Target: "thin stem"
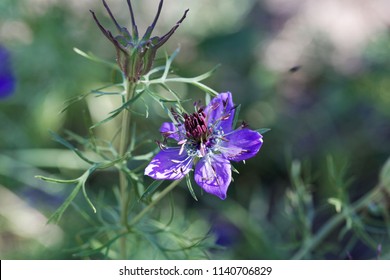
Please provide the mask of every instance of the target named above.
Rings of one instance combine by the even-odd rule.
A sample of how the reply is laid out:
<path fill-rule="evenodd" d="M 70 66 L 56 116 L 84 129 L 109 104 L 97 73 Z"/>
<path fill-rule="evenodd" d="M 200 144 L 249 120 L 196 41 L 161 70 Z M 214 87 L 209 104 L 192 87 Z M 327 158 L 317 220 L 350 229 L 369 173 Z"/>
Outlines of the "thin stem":
<path fill-rule="evenodd" d="M 199 79 L 195 78 L 169 78 L 163 79 L 159 78 L 161 79 L 157 79 L 149 80 L 145 83 L 149 85 L 154 84 L 165 84 L 169 82 L 176 83 L 185 83 L 190 84 L 197 87 L 205 90 L 215 95 L 218 95 L 218 92 L 207 86 L 202 83 L 198 82 L 202 79 L 197 80 Z"/>
<path fill-rule="evenodd" d="M 365 207 L 374 199 L 376 195 L 380 194 L 383 188 L 379 187 L 375 187 L 372 191 L 367 194 L 349 208 L 348 211 L 343 211 L 338 214 L 329 220 L 318 232 L 315 236 L 302 246 L 302 247 L 291 259 L 301 259 L 320 244 L 324 240 L 343 220 L 347 218 L 347 213 L 356 212 L 360 211 L 361 209 Z"/>
<path fill-rule="evenodd" d="M 119 183 L 121 199 L 121 224 L 126 228 L 128 228 L 127 216 L 128 212 L 128 203 L 129 199 L 128 190 L 128 183 L 125 172 L 126 171 L 120 170 L 119 175 Z M 130 131 L 131 113 L 127 108 L 122 111 L 122 118 L 120 139 L 119 148 L 119 156 L 122 157 L 126 154 L 128 148 L 129 142 Z M 131 99 L 134 94 L 136 87 L 136 83 L 129 82 L 128 79 L 124 78 L 125 79 L 124 83 L 126 95 L 124 102 Z M 121 254 L 122 258 L 126 260 L 126 236 L 122 236 L 120 240 Z M 126 164 L 125 162 L 122 164 Z"/>
<path fill-rule="evenodd" d="M 160 195 L 145 208 L 137 215 L 130 221 L 129 226 L 132 226 L 139 222 L 145 214 L 146 214 L 162 199 L 172 190 L 181 182 L 181 180 L 178 180 L 174 181 L 163 190 Z"/>

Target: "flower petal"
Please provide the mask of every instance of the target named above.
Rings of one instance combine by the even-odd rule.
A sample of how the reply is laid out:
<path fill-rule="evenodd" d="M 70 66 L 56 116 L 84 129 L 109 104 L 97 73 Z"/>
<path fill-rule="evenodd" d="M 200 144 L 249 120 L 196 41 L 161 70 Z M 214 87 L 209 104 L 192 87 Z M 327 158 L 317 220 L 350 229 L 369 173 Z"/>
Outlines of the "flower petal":
<path fill-rule="evenodd" d="M 195 168 L 195 173 L 194 178 L 197 184 L 201 187 L 207 192 L 217 196 L 223 200 L 225 200 L 228 187 L 231 181 L 231 166 L 229 161 L 220 155 L 208 155 L 200 159 Z"/>
<path fill-rule="evenodd" d="M 228 141 L 222 141 L 219 150 L 224 156 L 230 160 L 237 161 L 242 161 L 255 156 L 261 147 L 263 142 L 261 134 L 255 131 L 245 128 L 243 129 L 238 129 L 223 137 Z"/>
<path fill-rule="evenodd" d="M 225 93 L 221 93 L 217 96 L 211 100 L 211 101 L 205 109 L 205 111 L 207 118 L 207 123 L 210 125 L 216 124 L 216 129 L 222 129 L 224 133 L 231 132 L 232 128 L 234 116 L 235 111 L 231 93 L 227 92 Z"/>
<path fill-rule="evenodd" d="M 189 157 L 185 152 L 180 155 L 180 148 L 168 148 L 162 150 L 154 157 L 145 170 L 145 174 L 155 179 L 160 180 L 164 179 L 169 180 L 175 180 L 183 178 L 191 169 L 192 163 L 192 157 Z"/>
<path fill-rule="evenodd" d="M 185 131 L 180 131 L 180 129 L 174 123 L 168 122 L 164 122 L 160 128 L 160 133 L 162 133 L 165 138 L 171 138 L 177 140 L 175 141 L 179 141 L 183 139 L 185 134 Z M 181 127 L 183 126 L 180 123 Z"/>

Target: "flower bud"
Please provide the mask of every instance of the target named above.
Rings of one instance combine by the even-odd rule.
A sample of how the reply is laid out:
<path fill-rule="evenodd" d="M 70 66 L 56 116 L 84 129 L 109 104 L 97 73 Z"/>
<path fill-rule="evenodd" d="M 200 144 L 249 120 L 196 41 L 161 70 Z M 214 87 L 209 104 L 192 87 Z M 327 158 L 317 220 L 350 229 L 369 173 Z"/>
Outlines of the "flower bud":
<path fill-rule="evenodd" d="M 157 22 L 163 5 L 163 0 L 160 1 L 156 15 L 151 25 L 147 29 L 145 33 L 142 37 L 139 37 L 138 31 L 132 7 L 130 0 L 127 0 L 132 26 L 131 34 L 126 27 L 120 26 L 111 12 L 105 0 L 102 0 L 104 6 L 115 25 L 120 35 L 113 36 L 112 32 L 102 26 L 93 11 L 91 11 L 93 18 L 102 32 L 114 45 L 116 49 L 117 62 L 120 68 L 129 81 L 136 82 L 144 75 L 148 73 L 152 67 L 153 62 L 155 58 L 157 50 L 169 39 L 185 18 L 188 11 L 188 8 L 182 17 L 171 29 L 171 30 L 161 37 L 156 36 L 152 37 L 152 33 Z"/>

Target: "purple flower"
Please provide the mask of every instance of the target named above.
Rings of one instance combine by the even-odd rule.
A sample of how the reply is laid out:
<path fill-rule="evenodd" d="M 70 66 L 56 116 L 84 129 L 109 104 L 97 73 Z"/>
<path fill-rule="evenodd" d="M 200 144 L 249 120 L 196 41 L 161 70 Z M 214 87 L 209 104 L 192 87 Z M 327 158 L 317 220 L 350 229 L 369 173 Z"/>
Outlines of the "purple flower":
<path fill-rule="evenodd" d="M 213 99 L 208 106 L 199 108 L 196 105 L 196 112 L 190 115 L 186 114 L 179 114 L 173 110 L 172 111 L 175 123 L 163 123 L 160 130 L 165 139 L 170 138 L 177 141 L 177 145 L 173 147 L 167 147 L 164 143 L 160 143 L 161 150 L 152 160 L 145 170 L 145 174 L 157 180 L 174 180 L 181 179 L 192 170 L 192 166 L 195 165 L 194 174 L 194 178 L 197 184 L 207 192 L 217 196 L 222 199 L 226 198 L 227 190 L 232 178 L 232 169 L 230 161 L 236 162 L 248 159 L 257 154 L 263 142 L 261 133 L 248 129 L 245 124 L 234 130 L 233 125 L 235 110 L 231 93 L 228 92 L 220 94 Z"/>
<path fill-rule="evenodd" d="M 15 88 L 15 79 L 11 70 L 11 67 L 9 59 L 9 54 L 7 50 L 4 47 L 0 46 L 0 98 L 5 98 L 12 94 Z"/>

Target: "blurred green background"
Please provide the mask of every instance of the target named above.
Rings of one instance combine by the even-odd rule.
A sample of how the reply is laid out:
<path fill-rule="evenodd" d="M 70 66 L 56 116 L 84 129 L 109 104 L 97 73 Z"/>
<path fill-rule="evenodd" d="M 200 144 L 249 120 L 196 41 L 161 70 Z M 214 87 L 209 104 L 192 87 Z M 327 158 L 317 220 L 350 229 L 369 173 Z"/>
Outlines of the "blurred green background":
<path fill-rule="evenodd" d="M 181 50 L 174 64 L 176 71 L 182 76 L 195 76 L 221 64 L 215 75 L 205 83 L 219 92 L 231 91 L 236 104 L 242 104 L 240 115 L 252 128 L 272 128 L 264 137 L 264 144 L 257 157 L 235 165 L 241 175 L 235 174 L 225 202 L 205 194 L 198 202 L 193 201 L 185 186 L 174 191 L 175 206 L 184 220 L 210 224 L 209 232 L 223 248 L 210 251 L 210 258 L 235 259 L 289 259 L 304 240 L 305 233 L 314 236 L 323 223 L 336 213 L 335 207 L 328 202 L 328 198 L 341 196 L 348 201 L 355 201 L 377 185 L 379 170 L 390 155 L 390 32 L 390 5 L 389 1 L 287 0 L 197 0 L 166 0 L 155 34 L 165 34 L 187 8 L 191 9 L 186 19 L 164 48 L 170 54 L 180 45 Z M 79 233 L 85 230 L 84 219 L 70 208 L 59 225 L 44 226 L 47 218 L 63 200 L 69 190 L 61 186 L 51 185 L 35 179 L 35 175 L 54 174 L 63 178 L 72 178 L 81 174 L 83 166 L 74 155 L 52 140 L 48 130 L 63 134 L 64 129 L 88 136 L 88 115 L 95 122 L 104 118 L 117 104 L 108 98 L 89 98 L 72 106 L 61 114 L 67 100 L 109 83 L 113 79 L 110 69 L 82 58 L 73 51 L 75 47 L 108 60 L 115 60 L 115 50 L 94 23 L 88 9 L 94 10 L 105 25 L 111 24 L 99 0 L 0 0 L 0 44 L 10 52 L 11 62 L 17 84 L 14 94 L 0 101 L 0 259 L 74 259 L 71 249 L 80 243 Z M 365 219 L 361 232 L 342 225 L 313 251 L 309 258 L 320 259 L 357 259 L 390 258 L 388 216 L 390 199 L 385 197 L 380 210 L 376 204 L 360 213 Z M 154 139 L 159 139 L 158 127 L 167 118 L 157 104 L 151 104 L 149 119 L 136 117 L 141 132 Z M 143 32 L 153 18 L 157 8 L 158 0 L 133 0 L 139 31 Z M 90 179 L 88 190 L 94 198 L 102 190 L 108 193 L 117 176 L 115 172 L 103 172 Z M 125 0 L 109 0 L 110 8 L 123 25 L 130 24 Z M 186 99 L 202 96 L 198 89 L 184 86 L 180 91 Z M 291 166 L 299 167 L 303 190 L 292 182 Z M 114 131 L 107 125 L 98 130 L 100 137 L 110 138 Z M 77 203 L 92 215 L 81 198 Z"/>

